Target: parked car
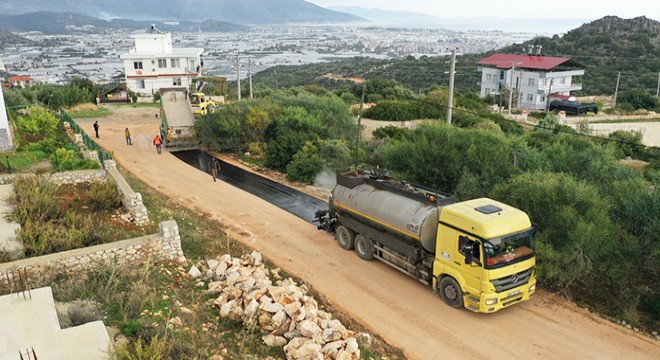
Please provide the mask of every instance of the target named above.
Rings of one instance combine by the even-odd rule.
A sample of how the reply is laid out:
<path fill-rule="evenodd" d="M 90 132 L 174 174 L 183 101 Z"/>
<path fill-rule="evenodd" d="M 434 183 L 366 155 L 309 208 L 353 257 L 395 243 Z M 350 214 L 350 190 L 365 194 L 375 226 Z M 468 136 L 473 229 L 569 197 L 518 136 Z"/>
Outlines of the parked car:
<path fill-rule="evenodd" d="M 549 111 L 565 111 L 567 115 L 576 115 L 585 114 L 589 112 L 598 113 L 598 105 L 594 103 L 583 103 L 574 101 L 562 100 L 553 100 L 549 106 Z"/>

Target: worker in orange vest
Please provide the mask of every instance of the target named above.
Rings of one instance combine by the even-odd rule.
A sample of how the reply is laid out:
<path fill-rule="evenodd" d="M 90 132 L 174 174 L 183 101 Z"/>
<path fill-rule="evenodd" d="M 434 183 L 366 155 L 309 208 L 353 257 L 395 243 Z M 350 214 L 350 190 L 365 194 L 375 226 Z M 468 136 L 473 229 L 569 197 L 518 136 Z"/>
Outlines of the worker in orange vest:
<path fill-rule="evenodd" d="M 159 154 L 161 154 L 162 142 L 160 135 L 156 135 L 154 139 L 153 138 L 153 143 L 156 147 L 158 155 Z"/>

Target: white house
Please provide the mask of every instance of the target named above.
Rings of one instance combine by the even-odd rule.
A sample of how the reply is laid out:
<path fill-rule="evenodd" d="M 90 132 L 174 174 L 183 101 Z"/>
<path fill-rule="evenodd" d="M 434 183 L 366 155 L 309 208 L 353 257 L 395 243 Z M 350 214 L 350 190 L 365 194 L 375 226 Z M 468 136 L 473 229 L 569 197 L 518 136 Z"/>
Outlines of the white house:
<path fill-rule="evenodd" d="M 517 89 L 517 98 L 512 99 L 513 107 L 542 110 L 547 108 L 551 98 L 568 98 L 572 91 L 582 90 L 582 84 L 573 82 L 573 77 L 584 75 L 584 66 L 569 58 L 551 57 L 532 54 L 515 55 L 511 54 L 494 54 L 478 62 L 478 70 L 482 71 L 480 96 L 483 98 L 489 95 L 498 96 L 501 88 L 510 88 Z"/>
<path fill-rule="evenodd" d="M 8 116 L 4 99 L 3 88 L 2 82 L 0 80 L 0 151 L 9 151 L 13 149 L 13 143 L 11 133 L 11 128 L 9 125 Z M 5 68 L 4 64 L 0 58 L 0 72 L 4 72 Z"/>
<path fill-rule="evenodd" d="M 201 75 L 203 70 L 203 62 L 200 57 L 204 49 L 198 48 L 173 48 L 171 34 L 162 32 L 152 26 L 150 32 L 142 34 L 135 34 L 131 36 L 135 41 L 135 47 L 131 48 L 128 53 L 120 55 L 124 63 L 126 84 L 130 90 L 146 95 L 151 95 L 161 88 L 181 87 L 189 88 L 192 79 Z"/>

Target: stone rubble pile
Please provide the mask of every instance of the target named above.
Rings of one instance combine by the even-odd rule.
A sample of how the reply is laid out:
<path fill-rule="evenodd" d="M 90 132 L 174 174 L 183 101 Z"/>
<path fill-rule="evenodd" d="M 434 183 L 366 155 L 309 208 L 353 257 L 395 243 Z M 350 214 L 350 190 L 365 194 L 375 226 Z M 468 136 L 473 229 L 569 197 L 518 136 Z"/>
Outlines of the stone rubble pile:
<path fill-rule="evenodd" d="M 220 316 L 256 325 L 264 335 L 262 339 L 269 346 L 283 347 L 288 359 L 305 360 L 330 359 L 345 360 L 360 359 L 360 352 L 356 335 L 347 329 L 329 313 L 319 310 L 317 301 L 311 296 L 307 295 L 308 290 L 305 285 L 299 286 L 291 279 L 280 279 L 277 269 L 269 271 L 263 266 L 261 254 L 255 251 L 240 258 L 233 258 L 227 254 L 199 265 L 200 268 L 193 266 L 189 273 L 192 277 L 205 276 L 210 278 L 207 293 L 219 294 L 214 302 L 220 309 Z M 359 334 L 366 339 L 370 339 L 369 334 Z M 274 285 L 269 276 L 278 279 Z"/>

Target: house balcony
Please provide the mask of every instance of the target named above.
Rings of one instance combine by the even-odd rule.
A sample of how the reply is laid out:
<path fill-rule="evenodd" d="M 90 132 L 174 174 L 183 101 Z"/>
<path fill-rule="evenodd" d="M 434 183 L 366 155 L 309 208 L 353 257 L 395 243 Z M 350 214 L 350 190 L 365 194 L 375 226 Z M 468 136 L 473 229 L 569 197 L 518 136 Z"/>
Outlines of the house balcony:
<path fill-rule="evenodd" d="M 537 93 L 540 94 L 549 94 L 550 92 L 555 93 L 563 93 L 582 90 L 582 83 L 574 83 L 569 85 L 561 84 L 554 84 L 551 86 L 543 86 L 539 87 Z"/>

